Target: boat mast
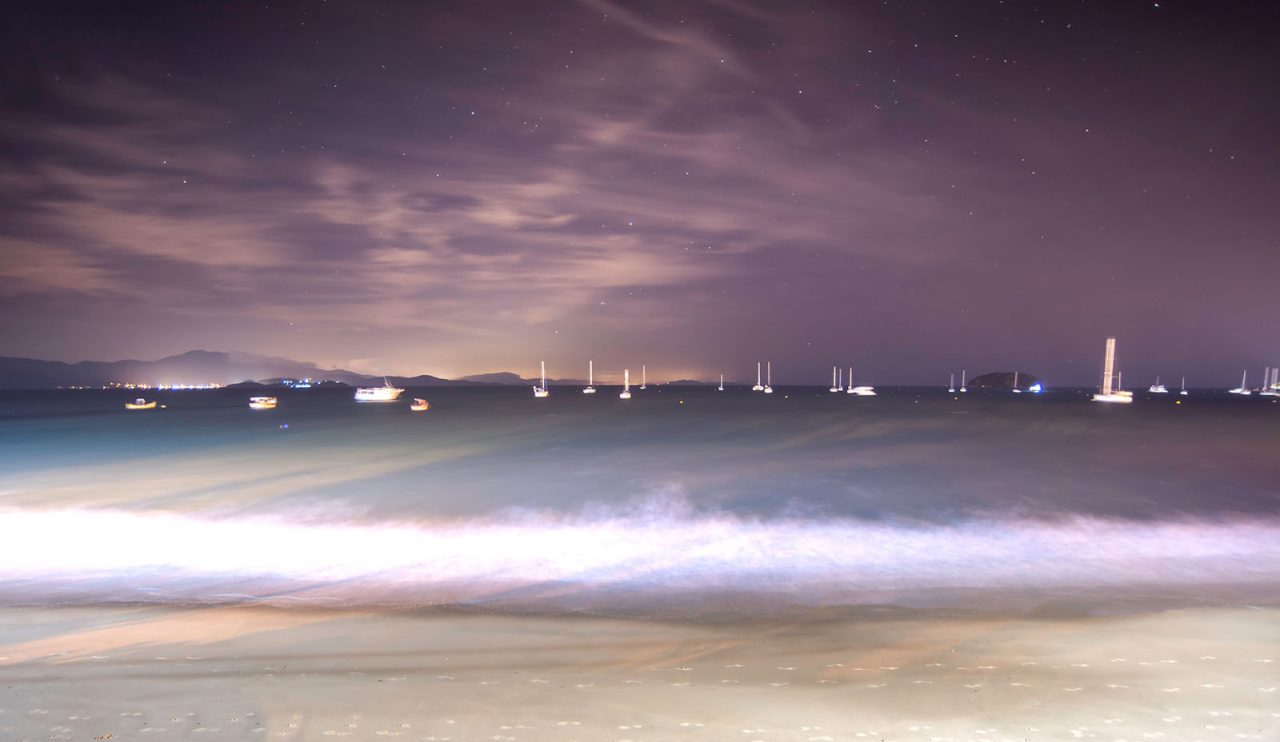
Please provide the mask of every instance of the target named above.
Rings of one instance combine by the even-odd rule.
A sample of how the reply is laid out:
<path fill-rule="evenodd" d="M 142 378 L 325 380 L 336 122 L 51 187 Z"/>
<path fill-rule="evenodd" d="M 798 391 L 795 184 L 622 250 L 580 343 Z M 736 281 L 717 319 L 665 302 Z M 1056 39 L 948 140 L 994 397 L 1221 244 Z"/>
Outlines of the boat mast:
<path fill-rule="evenodd" d="M 546 389 L 545 366 L 545 361 L 541 361 L 540 364 L 541 369 L 540 374 L 541 382 L 540 389 Z"/>
<path fill-rule="evenodd" d="M 1114 372 L 1114 365 L 1115 347 L 1116 339 L 1113 337 L 1108 337 L 1106 341 L 1104 361 L 1104 366 L 1102 378 L 1102 395 L 1105 396 L 1112 394 L 1112 380 Z"/>
<path fill-rule="evenodd" d="M 643 391 L 647 386 L 647 375 L 646 366 L 642 364 L 642 383 L 640 387 Z"/>
<path fill-rule="evenodd" d="M 589 359 L 589 387 L 593 386 L 593 361 Z"/>

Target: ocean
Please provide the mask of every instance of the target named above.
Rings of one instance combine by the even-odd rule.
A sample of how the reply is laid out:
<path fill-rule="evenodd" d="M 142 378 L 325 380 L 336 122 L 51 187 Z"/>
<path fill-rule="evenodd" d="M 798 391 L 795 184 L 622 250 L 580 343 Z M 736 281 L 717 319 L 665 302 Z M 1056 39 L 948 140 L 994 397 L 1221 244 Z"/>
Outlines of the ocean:
<path fill-rule="evenodd" d="M 652 386 L 624 402 L 611 387 L 591 397 L 574 387 L 553 387 L 550 398 L 534 399 L 527 388 L 411 388 L 394 404 L 357 404 L 348 389 L 285 390 L 275 411 L 251 411 L 241 390 L 157 392 L 163 410 L 125 411 L 135 393 L 107 391 L 0 392 L 0 604 L 259 604 L 683 616 L 743 615 L 828 606 L 1011 607 L 1026 611 L 1071 604 L 1088 611 L 1128 610 L 1136 600 L 1168 605 L 1273 600 L 1280 580 L 1280 403 L 1198 390 L 1190 396 L 1141 394 L 1131 406 L 1095 405 L 1083 389 L 1031 394 L 888 388 L 867 399 L 814 388 L 781 388 L 771 396 L 739 388 Z M 415 395 L 429 399 L 431 411 L 412 414 L 406 404 Z"/>

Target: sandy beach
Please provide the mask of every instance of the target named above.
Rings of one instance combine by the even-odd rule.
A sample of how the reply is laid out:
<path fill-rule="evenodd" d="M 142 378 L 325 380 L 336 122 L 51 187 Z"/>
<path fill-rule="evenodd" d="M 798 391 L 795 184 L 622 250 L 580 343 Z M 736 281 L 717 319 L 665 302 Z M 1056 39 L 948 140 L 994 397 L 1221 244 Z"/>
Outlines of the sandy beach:
<path fill-rule="evenodd" d="M 566 617 L 304 611 L 267 608 L 73 608 L 4 608 L 0 617 L 0 737 L 15 740 L 353 739 L 462 740 L 647 740 L 680 739 L 839 740 L 1277 739 L 1280 735 L 1280 616 L 1275 609 L 1196 609 L 1102 618 L 1041 618 L 896 610 L 831 610 L 790 617 L 707 623 Z"/>

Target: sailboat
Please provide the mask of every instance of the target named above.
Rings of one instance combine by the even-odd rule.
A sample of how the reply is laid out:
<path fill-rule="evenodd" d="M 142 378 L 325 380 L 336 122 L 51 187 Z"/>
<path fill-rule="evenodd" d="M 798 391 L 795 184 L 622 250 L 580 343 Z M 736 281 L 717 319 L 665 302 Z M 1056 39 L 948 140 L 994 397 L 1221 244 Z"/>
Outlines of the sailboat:
<path fill-rule="evenodd" d="M 1259 390 L 1259 396 L 1276 396 L 1277 394 L 1273 380 L 1275 370 L 1267 366 L 1264 370 L 1263 381 L 1262 385 Z"/>
<path fill-rule="evenodd" d="M 956 389 L 954 383 L 954 373 L 951 373 L 949 377 L 948 393 L 955 393 Z"/>
<path fill-rule="evenodd" d="M 624 369 L 624 389 L 619 395 L 619 399 L 627 400 L 631 399 L 630 385 L 629 380 L 629 369 Z"/>
<path fill-rule="evenodd" d="M 1014 376 L 1012 392 L 1018 394 L 1022 393 L 1022 390 L 1019 388 L 1018 383 L 1019 372 L 1015 371 Z"/>
<path fill-rule="evenodd" d="M 1168 392 L 1167 388 L 1160 382 L 1160 378 L 1157 376 L 1154 384 L 1149 387 L 1148 392 L 1155 394 L 1167 394 Z"/>
<path fill-rule="evenodd" d="M 966 370 L 962 370 L 962 378 L 961 385 L 959 389 L 961 393 L 967 393 L 966 378 Z"/>
<path fill-rule="evenodd" d="M 642 382 L 639 388 L 641 390 L 645 390 L 647 387 L 647 375 L 646 366 L 642 364 Z"/>
<path fill-rule="evenodd" d="M 766 383 L 763 389 L 764 393 L 769 394 L 773 394 L 773 389 L 771 385 L 771 361 L 766 363 Z"/>
<path fill-rule="evenodd" d="M 724 379 L 723 373 L 721 374 L 720 375 L 720 382 L 717 391 L 724 391 L 724 383 L 723 379 Z"/>
<path fill-rule="evenodd" d="M 1101 391 L 1092 396 L 1092 401 L 1110 403 L 1130 403 L 1134 400 L 1132 393 L 1113 388 L 1112 384 L 1115 361 L 1115 346 L 1116 340 L 1113 336 L 1106 339 Z"/>
<path fill-rule="evenodd" d="M 852 367 L 849 367 L 847 376 L 848 384 L 845 390 L 845 394 L 855 394 L 854 387 L 852 383 L 853 379 L 852 372 Z"/>
<path fill-rule="evenodd" d="M 841 391 L 838 385 L 837 380 L 837 367 L 833 366 L 832 373 L 832 384 L 830 388 L 829 387 L 829 392 L 834 393 Z"/>
<path fill-rule="evenodd" d="M 357 388 L 354 394 L 355 401 L 360 402 L 380 402 L 384 403 L 396 401 L 405 389 L 393 387 L 384 375 L 384 385 L 380 387 L 373 387 Z"/>
<path fill-rule="evenodd" d="M 581 392 L 585 394 L 595 394 L 597 391 L 593 385 L 593 361 L 589 360 L 589 381 L 587 386 Z"/>
<path fill-rule="evenodd" d="M 1252 392 L 1247 387 L 1247 370 L 1242 373 L 1242 379 L 1241 384 L 1239 387 L 1229 390 L 1229 393 L 1244 396 L 1249 396 Z"/>
<path fill-rule="evenodd" d="M 533 393 L 535 398 L 545 398 L 549 396 L 549 391 L 547 387 L 545 373 L 545 361 L 540 362 L 541 372 L 539 385 L 533 387 Z"/>
<path fill-rule="evenodd" d="M 752 391 L 763 391 L 764 387 L 761 383 L 761 364 L 759 361 L 757 364 L 757 380 L 756 384 L 752 387 Z"/>
<path fill-rule="evenodd" d="M 1188 392 L 1186 388 L 1185 381 L 1185 375 L 1181 381 L 1181 387 L 1179 393 L 1180 396 L 1188 396 Z"/>
<path fill-rule="evenodd" d="M 1270 379 L 1264 379 L 1264 390 L 1263 394 L 1267 396 L 1275 396 L 1280 395 L 1280 367 L 1275 367 L 1270 369 Z"/>
<path fill-rule="evenodd" d="M 853 386 L 852 381 L 853 377 L 852 372 L 852 366 L 849 369 L 849 385 L 846 393 L 858 396 L 877 396 L 873 386 L 867 385 Z"/>

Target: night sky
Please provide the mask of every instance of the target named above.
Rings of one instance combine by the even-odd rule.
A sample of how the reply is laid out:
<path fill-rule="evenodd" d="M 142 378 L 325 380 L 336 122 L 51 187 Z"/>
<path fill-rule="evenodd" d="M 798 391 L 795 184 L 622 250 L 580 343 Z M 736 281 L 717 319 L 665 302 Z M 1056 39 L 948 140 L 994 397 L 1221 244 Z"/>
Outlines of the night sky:
<path fill-rule="evenodd" d="M 1125 379 L 1227 387 L 1280 361 L 1280 5 L 1252 2 L 633 3 L 583 2 L 10 3 L 0 35 L 0 354 L 64 360 L 152 358 L 198 348 L 268 353 L 363 371 L 455 375 L 500 370 L 584 376 L 588 357 L 605 379 L 646 362 L 653 378 L 748 378 L 757 359 L 773 359 L 778 383 L 826 383 L 831 365 L 854 365 L 865 383 L 943 383 L 952 369 L 1034 371 L 1055 385 L 1095 382 L 1106 334 L 1117 335 Z"/>

